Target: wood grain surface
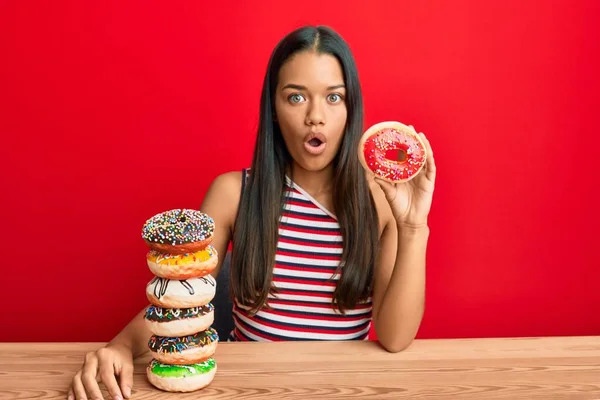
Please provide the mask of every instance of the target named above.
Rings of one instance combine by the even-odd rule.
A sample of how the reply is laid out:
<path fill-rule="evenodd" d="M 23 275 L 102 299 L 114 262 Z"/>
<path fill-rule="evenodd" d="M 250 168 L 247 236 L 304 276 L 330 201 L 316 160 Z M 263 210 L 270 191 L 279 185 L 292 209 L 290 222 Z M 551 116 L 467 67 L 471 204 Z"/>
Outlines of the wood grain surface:
<path fill-rule="evenodd" d="M 146 379 L 145 368 L 149 355 L 135 360 L 133 399 L 344 399 L 348 398 L 363 399 L 575 399 L 600 400 L 600 336 L 580 337 L 416 340 L 408 349 L 396 354 L 387 353 L 375 342 L 292 342 L 270 343 L 219 343 L 216 355 L 218 371 L 210 386 L 197 392 L 179 394 L 163 392 L 150 385 Z M 0 399 L 65 399 L 71 379 L 81 366 L 85 352 L 100 348 L 104 343 L 0 343 Z"/>

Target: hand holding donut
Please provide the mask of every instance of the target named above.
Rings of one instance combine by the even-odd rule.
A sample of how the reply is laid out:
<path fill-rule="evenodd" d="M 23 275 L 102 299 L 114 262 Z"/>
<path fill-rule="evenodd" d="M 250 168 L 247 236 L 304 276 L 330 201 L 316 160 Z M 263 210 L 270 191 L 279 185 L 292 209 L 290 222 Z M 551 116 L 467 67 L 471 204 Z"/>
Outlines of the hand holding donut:
<path fill-rule="evenodd" d="M 432 202 L 436 175 L 436 168 L 431 145 L 423 133 L 417 133 L 413 127 L 404 125 L 398 122 L 382 122 L 371 127 L 364 134 L 360 142 L 359 157 L 363 166 L 374 175 L 374 179 L 382 189 L 399 226 L 411 228 L 418 228 L 426 226 Z M 388 155 L 390 150 L 397 150 L 402 157 L 398 160 L 389 159 Z"/>

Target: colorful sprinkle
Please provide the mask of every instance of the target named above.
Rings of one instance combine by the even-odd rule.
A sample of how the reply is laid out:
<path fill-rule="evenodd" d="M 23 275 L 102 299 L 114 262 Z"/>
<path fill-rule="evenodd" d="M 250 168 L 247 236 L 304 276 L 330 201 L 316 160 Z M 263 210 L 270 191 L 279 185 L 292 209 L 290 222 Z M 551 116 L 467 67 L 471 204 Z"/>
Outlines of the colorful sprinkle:
<path fill-rule="evenodd" d="M 214 232 L 215 226 L 213 219 L 208 215 L 196 210 L 186 209 L 173 209 L 156 215 L 146 221 L 142 229 L 142 238 L 148 242 L 174 245 L 178 245 L 206 240 L 212 236 Z"/>
<path fill-rule="evenodd" d="M 165 308 L 152 305 L 147 308 L 144 317 L 148 320 L 158 322 L 168 322 L 173 320 L 198 317 L 214 311 L 214 307 L 210 302 L 208 304 L 200 307 L 184 308 Z"/>
<path fill-rule="evenodd" d="M 179 337 L 167 337 L 154 335 L 149 339 L 148 346 L 150 350 L 160 353 L 171 353 L 180 352 L 192 348 L 203 347 L 215 342 L 218 342 L 219 339 L 217 331 L 213 328 L 208 328 L 207 330 L 195 333 L 196 334 Z"/>
<path fill-rule="evenodd" d="M 173 265 L 177 265 L 180 263 L 185 264 L 195 262 L 205 262 L 218 255 L 216 250 L 213 246 L 209 245 L 203 249 L 193 253 L 177 254 L 173 254 L 165 253 L 154 250 L 149 250 L 146 256 L 148 260 L 157 264 L 168 266 Z"/>

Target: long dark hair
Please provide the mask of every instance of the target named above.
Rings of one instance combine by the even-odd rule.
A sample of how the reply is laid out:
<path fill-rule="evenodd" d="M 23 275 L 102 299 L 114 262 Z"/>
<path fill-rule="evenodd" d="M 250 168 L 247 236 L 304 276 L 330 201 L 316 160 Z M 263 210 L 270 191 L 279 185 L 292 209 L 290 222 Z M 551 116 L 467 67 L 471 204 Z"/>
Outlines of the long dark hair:
<path fill-rule="evenodd" d="M 342 67 L 346 88 L 347 123 L 340 148 L 333 161 L 335 170 L 334 179 L 333 202 L 344 243 L 342 258 L 339 271 L 341 275 L 334 292 L 334 303 L 341 312 L 351 308 L 371 295 L 374 265 L 378 243 L 378 217 L 365 174 L 358 160 L 357 149 L 363 129 L 363 108 L 362 95 L 356 65 L 350 49 L 341 36 L 328 27 L 302 27 L 285 36 L 278 44 L 271 55 L 263 84 L 260 106 L 260 117 L 257 139 L 250 174 L 239 207 L 233 234 L 230 286 L 233 299 L 254 313 L 266 305 L 268 294 L 276 291 L 272 286 L 273 269 L 278 238 L 278 228 L 284 200 L 285 175 L 292 162 L 278 125 L 274 120 L 274 97 L 280 67 L 295 53 L 308 50 L 329 54 L 337 58 Z"/>

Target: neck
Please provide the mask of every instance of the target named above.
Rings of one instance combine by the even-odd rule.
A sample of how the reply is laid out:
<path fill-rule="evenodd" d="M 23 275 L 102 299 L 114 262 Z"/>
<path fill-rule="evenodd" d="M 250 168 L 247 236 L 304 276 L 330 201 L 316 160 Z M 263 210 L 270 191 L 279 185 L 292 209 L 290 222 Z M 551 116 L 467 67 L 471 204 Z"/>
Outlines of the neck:
<path fill-rule="evenodd" d="M 298 165 L 294 163 L 293 172 L 293 176 L 290 170 L 287 171 L 289 177 L 309 194 L 314 197 L 316 197 L 321 194 L 331 192 L 333 184 L 334 174 L 334 170 L 332 165 L 327 166 L 325 169 L 318 171 L 308 171 L 302 168 Z"/>

